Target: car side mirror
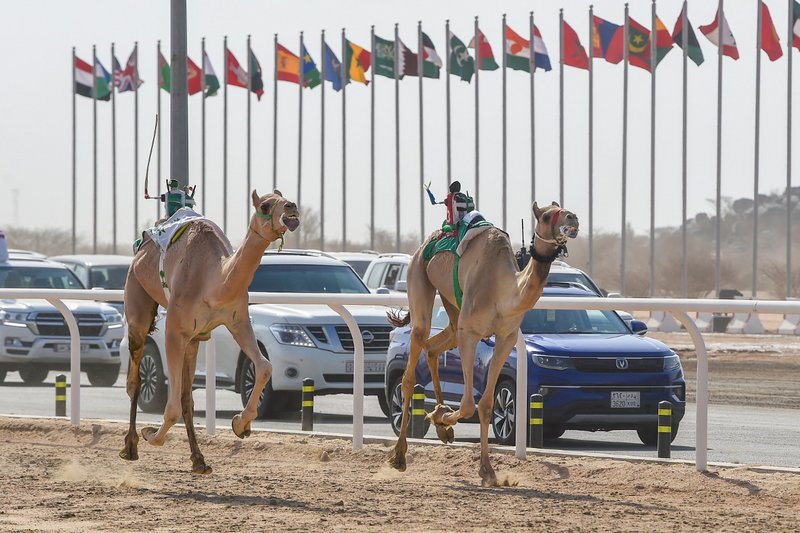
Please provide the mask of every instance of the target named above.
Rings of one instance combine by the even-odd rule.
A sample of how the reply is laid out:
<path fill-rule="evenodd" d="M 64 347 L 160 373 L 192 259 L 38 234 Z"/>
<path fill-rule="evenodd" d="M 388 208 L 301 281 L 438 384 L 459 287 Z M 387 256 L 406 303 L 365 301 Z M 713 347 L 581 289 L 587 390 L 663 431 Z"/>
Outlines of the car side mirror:
<path fill-rule="evenodd" d="M 621 293 L 617 292 L 607 292 L 606 297 L 611 298 L 620 298 L 622 297 Z"/>
<path fill-rule="evenodd" d="M 388 288 L 384 287 L 380 287 L 380 288 L 375 289 L 375 294 L 387 295 L 391 293 L 390 292 Z"/>
<path fill-rule="evenodd" d="M 398 291 L 403 292 L 407 292 L 407 281 L 405 280 L 400 280 L 396 282 L 395 286 L 395 290 Z"/>
<path fill-rule="evenodd" d="M 630 322 L 630 326 L 633 333 L 638 335 L 642 335 L 642 336 L 646 334 L 648 329 L 646 323 L 640 320 L 635 320 L 635 319 Z"/>

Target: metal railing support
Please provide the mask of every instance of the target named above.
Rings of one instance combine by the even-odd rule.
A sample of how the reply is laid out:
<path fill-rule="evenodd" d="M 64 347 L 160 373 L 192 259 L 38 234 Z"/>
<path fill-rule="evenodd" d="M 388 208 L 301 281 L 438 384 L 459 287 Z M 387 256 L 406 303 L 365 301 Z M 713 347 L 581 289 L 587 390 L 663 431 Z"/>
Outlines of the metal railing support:
<path fill-rule="evenodd" d="M 64 318 L 70 333 L 70 415 L 71 425 L 80 426 L 80 399 L 81 377 L 80 344 L 80 334 L 77 322 L 74 316 L 62 300 L 56 297 L 49 297 L 45 299 L 51 304 L 58 309 Z"/>
<path fill-rule="evenodd" d="M 363 339 L 358 326 L 350 312 L 342 304 L 328 304 L 330 308 L 338 313 L 344 320 L 351 334 L 354 344 L 354 362 L 353 369 L 354 373 L 353 388 L 353 441 L 352 446 L 355 451 L 363 447 L 363 412 L 364 390 L 364 352 Z"/>

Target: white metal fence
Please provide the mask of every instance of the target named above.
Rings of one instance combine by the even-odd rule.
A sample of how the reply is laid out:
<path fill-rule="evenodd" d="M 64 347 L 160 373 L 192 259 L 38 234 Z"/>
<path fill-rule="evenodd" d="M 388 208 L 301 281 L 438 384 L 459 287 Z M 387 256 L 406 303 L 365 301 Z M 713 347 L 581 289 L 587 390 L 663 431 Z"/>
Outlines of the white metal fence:
<path fill-rule="evenodd" d="M 590 298 L 544 297 L 536 303 L 536 308 L 644 311 L 661 311 L 671 313 L 685 328 L 694 342 L 697 358 L 696 383 L 696 423 L 695 462 L 697 471 L 705 471 L 707 467 L 708 393 L 708 360 L 703 336 L 694 321 L 687 313 L 758 313 L 795 315 L 800 313 L 800 301 L 634 298 Z M 282 304 L 287 305 L 310 304 L 327 305 L 339 314 L 347 325 L 354 341 L 353 449 L 361 449 L 363 444 L 364 351 L 360 330 L 346 306 L 359 305 L 405 307 L 409 304 L 405 294 L 384 295 L 368 294 L 320 294 L 250 293 L 250 304 Z M 80 393 L 81 381 L 80 358 L 80 339 L 77 323 L 63 300 L 119 301 L 123 299 L 123 290 L 0 289 L 0 298 L 29 299 L 44 299 L 55 306 L 64 316 L 71 335 L 70 349 L 71 375 L 70 412 L 72 425 L 80 425 Z M 206 379 L 206 429 L 211 436 L 215 431 L 215 379 Z M 517 357 L 516 383 L 527 383 L 528 357 Z M 526 413 L 528 387 L 518 386 L 516 392 L 517 413 Z M 516 434 L 516 456 L 522 460 L 526 457 L 526 432 L 518 430 Z M 207 343 L 206 356 L 207 375 L 215 376 L 215 356 L 212 343 Z M 517 353 L 527 353 L 521 332 L 516 343 Z"/>

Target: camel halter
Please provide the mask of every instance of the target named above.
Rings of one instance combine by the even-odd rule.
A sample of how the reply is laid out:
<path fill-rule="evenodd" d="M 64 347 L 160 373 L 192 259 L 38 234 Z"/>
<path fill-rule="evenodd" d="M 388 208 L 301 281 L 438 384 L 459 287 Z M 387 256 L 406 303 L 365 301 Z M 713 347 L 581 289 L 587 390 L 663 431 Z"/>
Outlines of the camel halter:
<path fill-rule="evenodd" d="M 284 247 L 285 242 L 284 237 L 284 232 L 279 232 L 275 229 L 274 224 L 274 218 L 271 212 L 268 214 L 264 214 L 259 211 L 256 211 L 255 215 L 261 218 L 267 218 L 270 222 L 270 228 L 273 233 L 278 236 L 276 240 L 281 240 L 278 248 L 279 253 Z M 266 240 L 261 234 L 252 228 L 252 224 L 248 228 L 260 237 Z"/>
<path fill-rule="evenodd" d="M 566 244 L 568 238 L 565 233 L 563 224 L 559 230 L 560 235 L 556 235 L 555 230 L 558 220 L 564 209 L 558 209 L 552 216 L 552 220 L 550 225 L 551 229 L 551 239 L 543 238 L 539 233 L 537 219 L 537 225 L 533 233 L 533 237 L 529 248 L 529 252 L 532 258 L 541 263 L 551 263 L 562 253 L 568 258 L 568 252 Z M 538 253 L 535 249 L 535 242 L 537 239 L 545 243 L 555 245 L 556 248 L 553 254 L 545 256 Z"/>

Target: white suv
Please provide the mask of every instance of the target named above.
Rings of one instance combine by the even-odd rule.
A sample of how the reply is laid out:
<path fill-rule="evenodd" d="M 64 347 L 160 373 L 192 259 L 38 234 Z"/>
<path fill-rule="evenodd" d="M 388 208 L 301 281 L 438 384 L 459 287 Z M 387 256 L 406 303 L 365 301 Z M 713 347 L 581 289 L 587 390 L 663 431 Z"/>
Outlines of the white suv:
<path fill-rule="evenodd" d="M 376 257 L 369 266 L 363 276 L 362 276 L 368 288 L 376 293 L 379 289 L 389 289 L 387 291 L 406 292 L 406 277 L 407 269 L 411 256 L 404 253 L 384 253 Z"/>
<path fill-rule="evenodd" d="M 272 378 L 265 388 L 258 410 L 259 417 L 274 416 L 286 411 L 299 410 L 303 378 L 314 378 L 316 394 L 352 393 L 353 383 L 353 341 L 347 327 L 338 314 L 325 305 L 284 305 L 262 304 L 250 306 L 250 316 L 259 346 L 273 365 Z M 263 257 L 249 288 L 250 292 L 332 293 L 369 293 L 368 289 L 349 265 L 319 252 L 285 251 L 278 253 L 268 251 Z M 391 327 L 387 322 L 384 307 L 359 306 L 348 307 L 362 331 L 365 350 L 365 394 L 378 396 L 382 409 L 388 414 L 388 407 L 383 392 L 385 361 Z M 157 317 L 155 332 L 147 339 L 140 368 L 142 381 L 138 407 L 147 412 L 163 411 L 167 396 L 164 332 L 164 312 Z M 239 392 L 244 406 L 249 398 L 254 382 L 253 366 L 224 326 L 213 333 L 216 351 L 216 387 Z M 194 387 L 205 387 L 205 358 L 200 355 Z M 126 338 L 123 344 L 124 353 L 128 354 Z"/>

